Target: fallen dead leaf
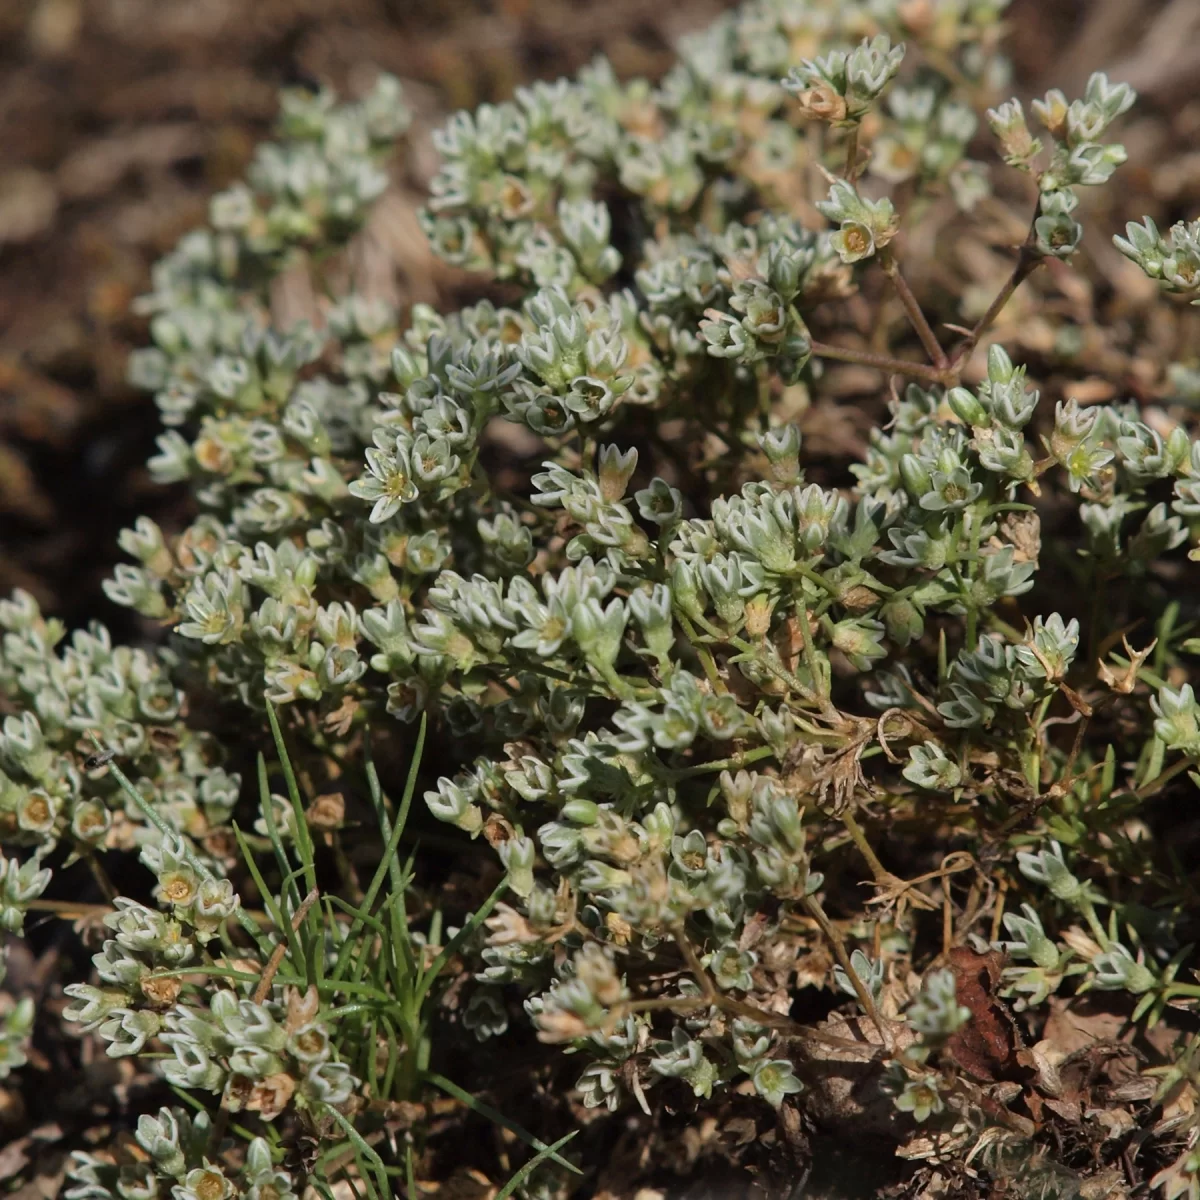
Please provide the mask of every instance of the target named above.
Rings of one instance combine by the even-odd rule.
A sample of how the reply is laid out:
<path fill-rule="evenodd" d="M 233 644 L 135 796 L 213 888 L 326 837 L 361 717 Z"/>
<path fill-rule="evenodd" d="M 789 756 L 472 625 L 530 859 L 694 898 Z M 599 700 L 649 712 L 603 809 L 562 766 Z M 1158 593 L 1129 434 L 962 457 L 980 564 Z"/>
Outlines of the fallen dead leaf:
<path fill-rule="evenodd" d="M 1058 997 L 1051 997 L 1049 1001 L 1051 1012 L 1042 1030 L 1042 1041 L 1052 1045 L 1056 1053 L 1065 1057 L 1100 1042 L 1111 1042 L 1117 1040 L 1127 1020 L 1122 1014 L 1105 1010 L 1087 999 L 1069 1001 Z"/>
<path fill-rule="evenodd" d="M 966 947 L 955 947 L 949 954 L 950 966 L 955 975 L 957 1000 L 971 1011 L 972 1020 L 947 1041 L 944 1055 L 978 1082 L 992 1082 L 1019 1066 L 1016 1054 L 1019 1044 L 1019 1032 L 1012 1017 L 997 995 L 1003 969 L 1003 956 L 994 950 L 981 955 Z"/>

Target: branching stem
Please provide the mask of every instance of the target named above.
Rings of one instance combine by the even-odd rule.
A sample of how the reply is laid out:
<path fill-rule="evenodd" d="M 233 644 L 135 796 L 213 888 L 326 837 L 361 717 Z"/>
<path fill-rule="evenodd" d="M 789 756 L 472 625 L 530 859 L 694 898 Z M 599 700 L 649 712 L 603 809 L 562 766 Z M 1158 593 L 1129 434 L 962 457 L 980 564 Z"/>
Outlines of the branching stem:
<path fill-rule="evenodd" d="M 944 371 L 950 363 L 914 294 L 900 271 L 899 265 L 889 248 L 880 252 L 881 266 L 893 285 L 910 321 L 933 365 L 938 369 Z"/>
<path fill-rule="evenodd" d="M 873 998 L 853 967 L 842 936 L 827 915 L 815 895 L 806 895 L 802 902 L 829 942 L 840 965 L 850 980 L 860 1004 L 878 1031 L 886 1049 L 891 1053 L 893 1049 L 892 1039 L 874 1002 Z"/>
<path fill-rule="evenodd" d="M 891 374 L 905 375 L 932 385 L 953 386 L 955 375 L 949 368 L 941 369 L 927 364 L 917 363 L 871 352 L 814 341 L 811 344 L 811 352 L 814 356 L 848 362 L 875 368 Z"/>
<path fill-rule="evenodd" d="M 1034 249 L 1032 230 L 1031 234 L 1021 247 L 1017 262 L 1011 274 L 986 311 L 963 341 L 951 352 L 950 367 L 956 374 L 960 372 L 981 338 L 990 327 L 1011 298 L 1016 290 L 1044 260 Z"/>
<path fill-rule="evenodd" d="M 920 305 L 903 276 L 893 255 L 886 249 L 880 253 L 881 265 L 891 281 L 910 321 L 931 361 L 930 365 L 911 362 L 886 355 L 814 341 L 810 344 L 813 356 L 864 365 L 948 388 L 959 385 L 963 368 L 974 349 L 1021 284 L 1043 263 L 1044 257 L 1037 250 L 1034 224 L 1040 214 L 1040 203 L 1011 274 L 980 319 L 948 356 L 942 348 Z"/>

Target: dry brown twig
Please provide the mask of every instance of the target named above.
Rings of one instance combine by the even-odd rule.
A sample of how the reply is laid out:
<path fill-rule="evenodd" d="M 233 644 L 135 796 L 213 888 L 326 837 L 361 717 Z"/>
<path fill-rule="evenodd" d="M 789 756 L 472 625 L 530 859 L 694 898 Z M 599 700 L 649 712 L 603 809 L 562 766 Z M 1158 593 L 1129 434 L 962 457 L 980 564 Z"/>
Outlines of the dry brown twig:
<path fill-rule="evenodd" d="M 275 976 L 287 952 L 287 941 L 281 941 L 276 947 L 266 965 L 261 979 L 254 992 L 253 1001 L 257 1004 L 262 1004 L 269 993 Z M 319 889 L 313 888 L 304 898 L 290 920 L 292 932 L 297 932 L 311 908 L 315 905 L 319 897 Z"/>

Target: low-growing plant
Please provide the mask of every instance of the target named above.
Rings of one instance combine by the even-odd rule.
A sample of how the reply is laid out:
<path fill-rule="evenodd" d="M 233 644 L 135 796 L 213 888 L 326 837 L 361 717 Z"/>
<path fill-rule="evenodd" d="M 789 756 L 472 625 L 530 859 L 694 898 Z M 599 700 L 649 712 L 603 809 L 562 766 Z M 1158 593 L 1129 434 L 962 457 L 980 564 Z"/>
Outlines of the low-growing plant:
<path fill-rule="evenodd" d="M 189 485 L 197 518 L 177 535 L 139 519 L 106 593 L 171 635 L 116 647 L 100 625 L 67 635 L 23 593 L 0 605 L 5 716 L 0 741 L 1 923 L 15 933 L 61 873 L 86 863 L 111 908 L 91 979 L 69 984 L 66 1019 L 117 1055 L 145 1059 L 188 1106 L 139 1114 L 132 1149 L 77 1153 L 68 1197 L 285 1195 L 307 1184 L 409 1194 L 437 1154 L 434 1091 L 512 1129 L 471 1076 L 469 1042 L 512 1041 L 534 1077 L 574 1082 L 528 1161 L 503 1192 L 565 1197 L 603 1165 L 566 1141 L 588 1110 L 642 1112 L 650 1124 L 752 1098 L 783 1129 L 857 1127 L 891 1142 L 923 1187 L 963 1195 L 1010 1177 L 1023 1195 L 1076 1194 L 1100 1178 L 1132 1195 L 1131 1140 L 1166 1198 L 1200 1195 L 1195 1052 L 1181 1019 L 1196 1008 L 1193 873 L 1173 842 L 1200 760 L 1191 561 L 1200 555 L 1200 452 L 1188 414 L 1132 401 L 1042 403 L 1036 372 L 992 338 L 1002 309 L 1083 252 L 1087 191 L 1107 183 L 1126 156 L 1112 132 L 1135 93 L 1098 73 L 1072 98 L 1007 102 L 1000 3 L 752 3 L 681 44 L 679 65 L 659 84 L 619 81 L 606 63 L 449 121 L 422 226 L 440 257 L 469 272 L 473 303 L 447 314 L 419 304 L 404 314 L 359 288 L 344 248 L 387 183 L 386 161 L 408 118 L 394 80 L 342 107 L 325 91 L 284 93 L 279 137 L 157 269 L 144 309 L 153 343 L 130 364 L 133 380 L 154 393 L 166 428 L 149 468 L 160 483 Z M 1026 233 L 995 296 L 981 301 L 907 282 L 937 223 L 963 236 L 1019 201 Z M 454 930 L 430 896 L 446 883 L 406 832 L 427 723 L 440 751 L 423 803 L 456 837 L 420 836 L 440 854 L 483 838 L 496 862 Z M 1200 226 L 1143 221 L 1115 245 L 1169 294 L 1200 302 Z M 1056 1045 L 1051 1022 L 1090 1011 L 1099 992 L 1133 1038 L 1079 1060 Z M 810 457 L 804 434 L 829 417 L 843 366 L 855 367 L 866 440 Z M 142 902 L 117 893 L 105 864 L 133 850 L 154 878 Z M 24 1001 L 5 1016 L 0 1071 L 18 1067 L 33 1015 Z M 270 729 L 283 767 L 279 794 L 260 755 L 256 788 L 238 770 Z M 401 804 L 387 803 L 371 751 L 411 763 Z M 285 325 L 281 292 L 306 292 L 313 321 Z M 285 1129 L 306 1131 L 312 1153 L 284 1160 Z M 806 1142 L 797 1137 L 783 1173 L 801 1178 Z M 1010 175 L 983 162 L 988 126 Z"/>

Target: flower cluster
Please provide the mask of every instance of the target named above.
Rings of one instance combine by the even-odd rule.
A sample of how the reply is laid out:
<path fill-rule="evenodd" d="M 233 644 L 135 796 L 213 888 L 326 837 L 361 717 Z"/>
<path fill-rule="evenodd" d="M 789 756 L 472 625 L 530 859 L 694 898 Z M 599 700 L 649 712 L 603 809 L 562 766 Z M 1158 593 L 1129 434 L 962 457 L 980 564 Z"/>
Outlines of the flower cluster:
<path fill-rule="evenodd" d="M 68 1164 L 64 1196 L 72 1200 L 126 1200 L 130 1197 L 163 1195 L 167 1188 L 176 1200 L 294 1200 L 298 1193 L 292 1175 L 278 1166 L 277 1156 L 266 1139 L 259 1137 L 249 1141 L 241 1171 L 228 1171 L 217 1158 L 221 1147 L 213 1145 L 214 1126 L 206 1112 L 192 1117 L 179 1108 L 161 1108 L 157 1114 L 140 1115 L 133 1138 L 138 1151 L 116 1160 L 113 1156 L 76 1151 Z"/>
<path fill-rule="evenodd" d="M 33 1028 L 35 1012 L 34 1000 L 29 995 L 15 1001 L 8 993 L 0 992 L 0 1080 L 5 1079 L 13 1070 L 24 1066 L 27 1061 L 26 1047 Z M 0 984 L 4 983 L 7 968 L 5 952 L 0 958 Z"/>
<path fill-rule="evenodd" d="M 1191 297 L 1192 304 L 1200 304 L 1200 221 L 1176 223 L 1164 237 L 1151 218 L 1146 217 L 1141 224 L 1130 222 L 1126 228 L 1127 238 L 1115 237 L 1114 242 L 1120 252 L 1133 261 L 1152 279 L 1157 280 L 1166 292 Z"/>
<path fill-rule="evenodd" d="M 14 861 L 2 867 L 5 928 L 18 928 L 20 903 L 42 893 L 50 876 L 33 865 L 62 840 L 78 849 L 129 849 L 161 839 L 159 828 L 145 824 L 143 809 L 129 803 L 107 763 L 115 753 L 138 780 L 140 793 L 162 822 L 208 858 L 204 839 L 226 824 L 238 797 L 240 779 L 220 766 L 219 750 L 210 736 L 187 728 L 180 716 L 185 694 L 171 677 L 167 661 L 143 649 L 114 645 L 108 631 L 97 623 L 73 633 L 65 645 L 62 624 L 44 617 L 28 593 L 18 592 L 0 604 L 3 652 L 0 656 L 0 685 L 17 707 L 0 724 L 0 835 L 6 844 L 35 847 L 36 855 L 20 866 Z"/>
<path fill-rule="evenodd" d="M 1013 99 L 986 114 L 1008 164 L 1035 175 L 1039 189 L 1038 215 L 1034 219 L 1030 239 L 1037 255 L 1068 259 L 1078 247 L 1084 230 L 1072 215 L 1079 203 L 1074 187 L 1106 183 L 1126 157 L 1123 145 L 1102 141 L 1110 125 L 1133 105 L 1136 95 L 1127 84 L 1112 84 L 1102 72 L 1091 75 L 1083 99 L 1068 102 L 1061 90 L 1053 89 L 1030 106 L 1049 139 L 1048 161 L 1042 166 L 1037 161 L 1043 149 L 1042 141 L 1030 132 L 1020 100 Z"/>

